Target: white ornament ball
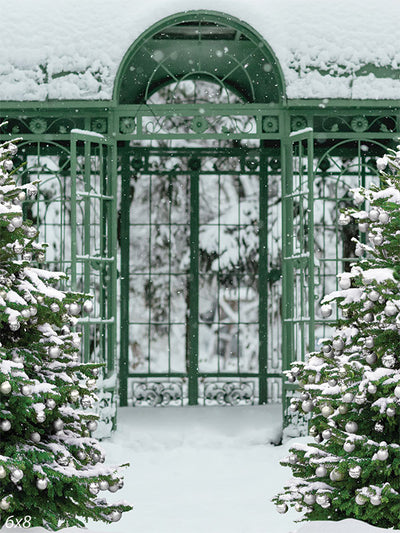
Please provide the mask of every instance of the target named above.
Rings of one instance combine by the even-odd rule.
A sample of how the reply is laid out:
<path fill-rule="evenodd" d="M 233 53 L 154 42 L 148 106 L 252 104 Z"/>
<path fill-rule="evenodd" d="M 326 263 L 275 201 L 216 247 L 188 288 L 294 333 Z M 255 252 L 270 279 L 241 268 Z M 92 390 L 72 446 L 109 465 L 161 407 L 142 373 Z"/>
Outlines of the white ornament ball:
<path fill-rule="evenodd" d="M 315 503 L 316 499 L 314 494 L 312 494 L 308 493 L 304 495 L 304 502 L 308 505 L 313 505 Z"/>
<path fill-rule="evenodd" d="M 297 463 L 297 455 L 295 454 L 290 454 L 288 458 L 288 462 L 293 465 Z"/>
<path fill-rule="evenodd" d="M 69 307 L 69 311 L 71 315 L 75 316 L 79 314 L 80 310 L 80 306 L 76 302 L 72 302 Z"/>
<path fill-rule="evenodd" d="M 349 475 L 352 479 L 356 479 L 360 478 L 362 471 L 361 467 L 357 465 L 358 466 L 350 467 L 349 471 Z"/>
<path fill-rule="evenodd" d="M 383 236 L 380 233 L 373 238 L 373 241 L 374 245 L 378 246 L 382 245 L 382 244 L 384 240 Z"/>
<path fill-rule="evenodd" d="M 326 354 L 328 355 L 329 354 L 332 352 L 332 347 L 328 344 L 324 344 L 322 348 L 322 351 Z"/>
<path fill-rule="evenodd" d="M 9 509 L 10 505 L 9 501 L 4 498 L 1 500 L 0 501 L 0 509 L 7 511 Z"/>
<path fill-rule="evenodd" d="M 375 431 L 378 432 L 382 433 L 384 430 L 384 425 L 380 422 L 376 422 L 374 426 Z"/>
<path fill-rule="evenodd" d="M 83 308 L 84 312 L 89 313 L 91 313 L 93 310 L 93 304 L 91 300 L 86 300 L 83 305 Z"/>
<path fill-rule="evenodd" d="M 87 425 L 88 430 L 92 432 L 96 430 L 98 426 L 97 422 L 92 420 L 88 422 Z"/>
<path fill-rule="evenodd" d="M 373 394 L 375 394 L 377 391 L 377 386 L 371 383 L 369 384 L 367 389 L 368 393 Z"/>
<path fill-rule="evenodd" d="M 113 510 L 110 514 L 109 516 L 111 521 L 114 522 L 116 522 L 120 520 L 121 516 L 121 512 L 120 512 L 117 510 Z M 281 512 L 286 512 L 284 511 L 278 511 Z"/>
<path fill-rule="evenodd" d="M 349 421 L 348 423 L 347 421 L 345 428 L 346 432 L 353 434 L 357 432 L 358 428 L 358 424 L 354 421 Z"/>
<path fill-rule="evenodd" d="M 114 485 L 110 485 L 108 490 L 113 493 L 119 490 L 118 484 L 112 484 Z"/>
<path fill-rule="evenodd" d="M 99 482 L 99 489 L 102 490 L 108 490 L 109 486 L 109 485 L 108 481 L 104 480 L 103 480 Z"/>
<path fill-rule="evenodd" d="M 86 385 L 89 390 L 94 389 L 96 386 L 96 380 L 91 378 L 86 381 Z"/>
<path fill-rule="evenodd" d="M 367 337 L 364 342 L 366 348 L 368 349 L 372 349 L 374 346 L 374 341 L 373 337 L 369 336 L 371 337 Z"/>
<path fill-rule="evenodd" d="M 329 417 L 332 413 L 333 415 L 334 410 L 331 405 L 323 405 L 321 409 L 321 414 L 326 417 Z"/>
<path fill-rule="evenodd" d="M 394 390 L 394 395 L 397 396 L 395 397 L 399 399 L 400 397 L 400 385 L 397 385 Z"/>
<path fill-rule="evenodd" d="M 49 347 L 49 356 L 54 359 L 59 357 L 61 352 L 60 348 L 57 346 L 53 346 Z"/>
<path fill-rule="evenodd" d="M 323 318 L 327 318 L 331 316 L 333 311 L 332 306 L 329 304 L 325 304 L 321 306 L 321 315 Z"/>
<path fill-rule="evenodd" d="M 44 412 L 42 411 L 40 412 L 38 412 L 36 416 L 37 421 L 41 423 L 45 421 L 46 420 L 46 416 Z"/>
<path fill-rule="evenodd" d="M 295 510 L 298 512 L 302 512 L 303 508 L 301 504 L 298 501 L 295 505 Z"/>
<path fill-rule="evenodd" d="M 28 396 L 32 394 L 32 390 L 33 390 L 31 385 L 23 385 L 21 391 L 24 396 Z"/>
<path fill-rule="evenodd" d="M 379 214 L 379 222 L 383 224 L 387 224 L 390 220 L 390 216 L 387 212 L 383 211 Z"/>
<path fill-rule="evenodd" d="M 314 407 L 313 401 L 311 400 L 306 400 L 302 402 L 301 406 L 302 410 L 306 413 L 308 413 L 312 411 Z"/>
<path fill-rule="evenodd" d="M 366 362 L 370 365 L 374 364 L 377 360 L 377 357 L 375 353 L 368 353 L 365 358 Z"/>
<path fill-rule="evenodd" d="M 379 292 L 373 289 L 368 294 L 368 298 L 373 302 L 379 301 L 378 300 L 380 295 Z"/>
<path fill-rule="evenodd" d="M 370 497 L 370 501 L 372 505 L 376 506 L 381 505 L 381 497 L 377 495 L 374 495 Z"/>
<path fill-rule="evenodd" d="M 398 311 L 397 306 L 396 306 L 391 302 L 387 302 L 385 307 L 384 309 L 384 313 L 388 316 L 392 316 L 396 315 Z"/>
<path fill-rule="evenodd" d="M 342 290 L 346 290 L 350 288 L 351 286 L 351 279 L 348 277 L 342 277 L 341 279 L 340 277 L 339 285 Z"/>
<path fill-rule="evenodd" d="M 330 479 L 333 481 L 342 481 L 344 478 L 344 474 L 340 471 L 336 470 L 332 470 L 330 474 Z"/>
<path fill-rule="evenodd" d="M 79 391 L 75 389 L 70 392 L 70 397 L 71 401 L 75 402 L 79 399 L 80 395 Z"/>
<path fill-rule="evenodd" d="M 325 466 L 321 465 L 316 468 L 315 473 L 317 477 L 321 477 L 321 478 L 326 476 L 327 474 L 327 470 Z"/>
<path fill-rule="evenodd" d="M 59 418 L 53 422 L 53 426 L 56 431 L 58 431 L 62 430 L 64 426 L 64 422 Z"/>
<path fill-rule="evenodd" d="M 58 313 L 60 309 L 59 305 L 57 303 L 53 302 L 50 306 L 50 310 L 54 313 Z"/>
<path fill-rule="evenodd" d="M 5 470 L 4 466 L 0 465 L 0 479 L 4 479 L 6 477 L 7 473 L 6 468 Z"/>
<path fill-rule="evenodd" d="M 350 441 L 345 441 L 343 448 L 346 452 L 350 453 L 355 450 L 355 446 L 354 442 Z"/>
<path fill-rule="evenodd" d="M 322 436 L 324 440 L 329 440 L 332 436 L 332 431 L 330 429 L 326 429 L 322 432 Z"/>
<path fill-rule="evenodd" d="M 316 499 L 316 503 L 322 506 L 325 506 L 329 501 L 328 496 L 325 494 L 317 494 Z"/>
<path fill-rule="evenodd" d="M 11 321 L 9 324 L 9 329 L 10 327 L 11 331 L 18 331 L 20 329 L 20 325 L 19 321 Z"/>
<path fill-rule="evenodd" d="M 374 208 L 372 208 L 369 212 L 369 214 L 368 215 L 370 220 L 374 222 L 378 220 L 379 218 L 379 213 L 378 209 Z"/>
<path fill-rule="evenodd" d="M 389 453 L 388 455 L 388 450 L 384 449 L 379 449 L 376 454 L 377 455 L 377 459 L 381 461 L 384 461 L 388 459 Z"/>
<path fill-rule="evenodd" d="M 348 411 L 348 406 L 346 404 L 343 404 L 339 405 L 338 409 L 340 414 L 346 414 Z"/>
<path fill-rule="evenodd" d="M 77 454 L 78 459 L 82 461 L 84 461 L 86 458 L 86 454 L 82 451 L 78 451 Z"/>
<path fill-rule="evenodd" d="M 364 315 L 364 320 L 365 322 L 370 323 L 374 321 L 374 317 L 373 313 L 369 312 Z"/>
<path fill-rule="evenodd" d="M 355 501 L 357 505 L 363 505 L 368 501 L 366 497 L 365 496 L 361 494 L 357 494 L 355 498 Z"/>
<path fill-rule="evenodd" d="M 395 416 L 396 414 L 396 409 L 393 407 L 387 407 L 386 411 L 386 415 L 391 418 Z"/>
<path fill-rule="evenodd" d="M 40 442 L 41 438 L 40 434 L 38 432 L 34 432 L 32 433 L 31 433 L 30 437 L 32 441 L 36 443 Z"/>
<path fill-rule="evenodd" d="M 343 350 L 345 344 L 342 338 L 337 338 L 333 340 L 332 345 L 334 350 Z"/>
<path fill-rule="evenodd" d="M 98 494 L 99 490 L 99 487 L 97 483 L 93 482 L 94 483 L 90 483 L 89 487 L 89 491 L 93 494 L 95 495 Z"/>
<path fill-rule="evenodd" d="M 351 222 L 351 218 L 350 216 L 345 214 L 346 213 L 341 213 L 338 220 L 338 224 L 341 225 L 347 225 Z"/>
<path fill-rule="evenodd" d="M 47 399 L 46 404 L 47 407 L 51 410 L 55 408 L 56 407 L 56 403 L 54 399 L 50 398 L 51 399 Z"/>
<path fill-rule="evenodd" d="M 352 393 L 348 392 L 344 394 L 343 399 L 342 399 L 344 403 L 351 403 L 353 401 L 354 397 L 354 395 Z"/>
<path fill-rule="evenodd" d="M 48 481 L 45 479 L 38 479 L 36 483 L 37 488 L 40 490 L 44 490 L 46 489 L 48 485 Z"/>
<path fill-rule="evenodd" d="M 355 403 L 359 405 L 361 405 L 365 403 L 366 399 L 366 397 L 364 393 L 360 393 L 355 396 Z"/>
<path fill-rule="evenodd" d="M 18 482 L 19 481 L 23 478 L 24 474 L 23 474 L 22 470 L 21 470 L 17 468 L 12 472 L 13 482 L 14 480 Z"/>
<path fill-rule="evenodd" d="M 10 223 L 16 228 L 18 228 L 22 226 L 23 221 L 22 217 L 15 217 L 11 219 Z"/>
<path fill-rule="evenodd" d="M 8 394 L 10 393 L 12 389 L 11 385 L 9 381 L 5 381 L 1 383 L 0 388 L 0 392 L 3 394 Z"/>
<path fill-rule="evenodd" d="M 288 506 L 284 503 L 282 504 L 277 504 L 276 507 L 277 511 L 281 514 L 283 514 L 287 512 L 288 510 Z"/>
<path fill-rule="evenodd" d="M 11 422 L 8 420 L 2 420 L 1 424 L 0 425 L 1 430 L 7 432 L 5 431 L 9 431 L 11 428 Z"/>

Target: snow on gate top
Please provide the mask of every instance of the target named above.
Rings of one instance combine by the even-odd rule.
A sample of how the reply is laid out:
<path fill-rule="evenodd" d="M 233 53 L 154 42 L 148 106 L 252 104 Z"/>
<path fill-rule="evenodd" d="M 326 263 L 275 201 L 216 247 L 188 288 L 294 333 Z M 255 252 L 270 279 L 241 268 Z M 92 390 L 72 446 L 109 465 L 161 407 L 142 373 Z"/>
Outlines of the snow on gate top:
<path fill-rule="evenodd" d="M 4 21 L 0 34 L 0 100 L 28 100 L 65 99 L 110 100 L 117 71 L 124 54 L 141 33 L 165 17 L 188 10 L 213 10 L 231 15 L 246 22 L 262 35 L 272 48 L 280 62 L 285 79 L 287 98 L 300 98 L 398 99 L 400 95 L 400 2 L 395 0 L 148 0 L 141 2 L 132 0 L 21 0 L 14 2 L 0 0 L 0 8 Z"/>

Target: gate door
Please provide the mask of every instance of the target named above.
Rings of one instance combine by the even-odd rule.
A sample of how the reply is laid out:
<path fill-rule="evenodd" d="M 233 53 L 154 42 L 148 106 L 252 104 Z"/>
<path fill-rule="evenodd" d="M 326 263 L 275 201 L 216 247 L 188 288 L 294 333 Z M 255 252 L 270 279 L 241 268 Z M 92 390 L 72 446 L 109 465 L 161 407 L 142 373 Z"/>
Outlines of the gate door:
<path fill-rule="evenodd" d="M 116 421 L 117 391 L 116 330 L 116 192 L 117 185 L 116 174 L 116 143 L 99 134 L 78 130 L 71 130 L 71 259 L 71 289 L 93 295 L 93 311 L 89 313 L 82 312 L 79 322 L 82 330 L 83 351 L 82 358 L 84 362 L 102 362 L 106 365 L 99 377 L 97 394 L 99 401 L 96 408 L 101 416 L 96 434 L 97 438 L 109 435 L 115 427 Z"/>
<path fill-rule="evenodd" d="M 289 369 L 291 361 L 304 360 L 306 352 L 314 350 L 314 234 L 313 211 L 313 132 L 310 127 L 300 131 L 291 133 L 287 144 L 285 157 L 286 167 L 283 178 L 283 222 L 282 226 L 283 252 L 283 341 L 282 346 L 283 370 Z M 283 386 L 283 394 L 284 426 L 289 423 L 287 408 L 290 398 L 294 393 L 294 386 L 284 381 Z"/>

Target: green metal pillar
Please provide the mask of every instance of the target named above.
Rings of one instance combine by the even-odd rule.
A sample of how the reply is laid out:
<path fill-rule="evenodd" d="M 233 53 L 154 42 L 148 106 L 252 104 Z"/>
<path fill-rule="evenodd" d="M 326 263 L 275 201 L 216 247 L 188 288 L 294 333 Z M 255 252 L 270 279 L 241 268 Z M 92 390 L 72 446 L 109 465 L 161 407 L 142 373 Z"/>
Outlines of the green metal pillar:
<path fill-rule="evenodd" d="M 189 305 L 188 328 L 188 343 L 187 347 L 188 353 L 187 363 L 188 367 L 188 401 L 189 405 L 198 405 L 198 377 L 199 369 L 198 365 L 199 347 L 198 317 L 199 313 L 199 171 L 201 163 L 199 159 L 191 159 L 189 165 L 191 170 L 190 175 L 190 263 L 189 286 Z"/>
<path fill-rule="evenodd" d="M 268 164 L 266 151 L 262 149 L 260 155 L 259 194 L 259 253 L 258 276 L 259 285 L 258 289 L 259 295 L 259 391 L 259 404 L 266 404 L 268 401 L 268 384 L 267 380 L 268 368 Z"/>
<path fill-rule="evenodd" d="M 121 150 L 121 190 L 120 235 L 121 261 L 120 269 L 121 273 L 120 286 L 121 295 L 120 308 L 121 325 L 120 332 L 119 390 L 119 398 L 120 406 L 128 406 L 128 381 L 129 359 L 129 272 L 130 250 L 130 226 L 129 222 L 130 216 L 130 179 L 129 154 L 127 150 Z"/>

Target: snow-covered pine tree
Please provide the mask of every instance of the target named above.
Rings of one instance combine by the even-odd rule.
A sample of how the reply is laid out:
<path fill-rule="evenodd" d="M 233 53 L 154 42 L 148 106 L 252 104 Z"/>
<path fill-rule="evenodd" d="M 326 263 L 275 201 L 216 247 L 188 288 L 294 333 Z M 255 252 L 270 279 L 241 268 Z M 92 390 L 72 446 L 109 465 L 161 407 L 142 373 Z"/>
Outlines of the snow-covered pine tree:
<path fill-rule="evenodd" d="M 100 364 L 82 364 L 79 357 L 80 337 L 73 329 L 81 308 L 88 313 L 93 305 L 84 294 L 61 291 L 54 287 L 66 276 L 59 272 L 52 272 L 31 266 L 32 261 L 45 261 L 45 245 L 36 242 L 37 232 L 30 221 L 23 221 L 21 204 L 27 196 L 36 194 L 36 185 L 17 186 L 12 174 L 12 156 L 18 151 L 15 144 L 8 142 L 0 145 L 0 526 L 12 527 L 17 524 L 23 527 L 41 526 L 54 531 L 72 525 L 85 526 L 80 518 L 113 522 L 119 520 L 122 512 L 132 509 L 125 501 L 109 505 L 106 500 L 97 496 L 99 490 L 117 491 L 124 483 L 116 467 L 104 466 L 104 453 L 97 440 L 91 437 L 91 432 L 96 429 L 98 417 L 90 408 L 96 397 L 94 392 Z"/>
<path fill-rule="evenodd" d="M 302 520 L 339 520 L 352 517 L 383 528 L 400 528 L 400 270 L 400 152 L 393 151 L 376 161 L 381 175 L 379 185 L 353 190 L 354 200 L 362 209 L 347 209 L 340 215 L 340 223 L 347 224 L 352 218 L 358 221 L 360 232 L 367 232 L 369 244 L 356 240 L 356 253 L 361 259 L 352 265 L 351 271 L 339 275 L 339 289 L 324 298 L 321 309 L 324 316 L 330 316 L 333 304 L 339 306 L 342 316 L 335 324 L 335 331 L 331 338 L 322 340 L 320 351 L 310 353 L 306 361 L 294 363 L 287 373 L 289 380 L 299 384 L 299 398 L 293 400 L 291 409 L 305 414 L 310 413 L 309 432 L 316 442 L 305 445 L 298 443 L 291 447 L 290 454 L 281 464 L 292 468 L 294 478 L 274 500 L 279 512 L 285 513 L 290 505 L 303 514 Z"/>

